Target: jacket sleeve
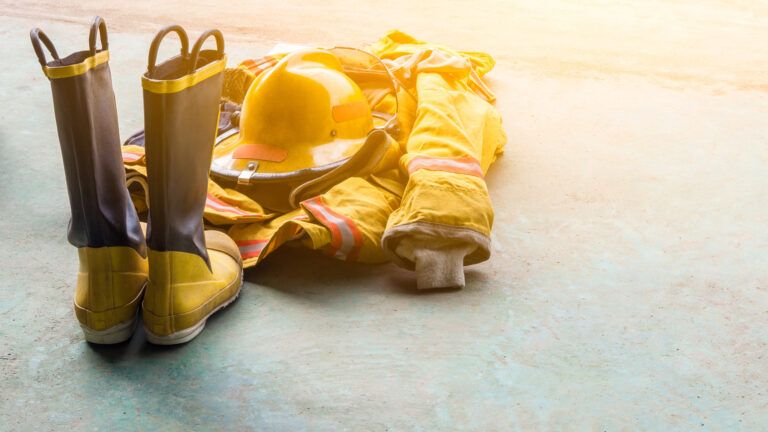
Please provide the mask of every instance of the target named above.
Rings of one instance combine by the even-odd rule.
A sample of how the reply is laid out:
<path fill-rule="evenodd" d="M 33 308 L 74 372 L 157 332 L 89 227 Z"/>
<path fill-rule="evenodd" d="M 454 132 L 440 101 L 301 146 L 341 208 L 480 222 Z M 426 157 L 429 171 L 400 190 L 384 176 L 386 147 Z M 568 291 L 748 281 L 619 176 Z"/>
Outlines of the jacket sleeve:
<path fill-rule="evenodd" d="M 493 210 L 484 178 L 485 172 L 501 153 L 506 140 L 499 114 L 472 82 L 472 62 L 441 51 L 415 52 L 398 61 L 402 77 L 415 82 L 416 102 L 413 122 L 400 163 L 401 167 L 409 176 L 400 207 L 390 215 L 382 240 L 383 251 L 398 265 L 416 271 L 418 289 L 464 287 L 463 266 L 481 262 L 490 257 L 490 235 L 493 222 Z"/>
<path fill-rule="evenodd" d="M 227 232 L 238 244 L 246 268 L 256 265 L 284 243 L 295 240 L 300 241 L 307 248 L 322 251 L 331 257 L 350 262 L 377 263 L 387 261 L 380 246 L 380 239 L 390 214 L 399 202 L 398 183 L 395 179 L 387 184 L 388 173 L 384 172 L 368 178 L 352 177 L 334 186 L 325 193 L 303 201 L 301 207 L 269 221 L 234 225 Z"/>

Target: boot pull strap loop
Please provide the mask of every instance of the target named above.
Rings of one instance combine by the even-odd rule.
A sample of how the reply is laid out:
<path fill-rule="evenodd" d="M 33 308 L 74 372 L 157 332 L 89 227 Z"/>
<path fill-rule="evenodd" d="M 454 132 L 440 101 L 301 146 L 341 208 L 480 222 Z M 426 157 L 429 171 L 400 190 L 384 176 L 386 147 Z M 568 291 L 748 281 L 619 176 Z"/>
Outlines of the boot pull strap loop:
<path fill-rule="evenodd" d="M 182 59 L 188 59 L 189 55 L 188 49 L 189 45 L 187 34 L 181 26 L 177 25 L 171 25 L 166 27 L 165 27 L 159 31 L 151 43 L 148 58 L 147 76 L 151 78 L 151 76 L 155 70 L 157 55 L 160 43 L 167 34 L 171 32 L 176 32 L 181 43 L 181 55 Z"/>
<path fill-rule="evenodd" d="M 33 28 L 30 33 L 30 37 L 32 45 L 41 66 L 45 67 L 47 63 L 45 54 L 42 48 L 41 41 L 55 60 L 59 60 L 58 54 L 53 44 L 44 32 L 38 28 Z"/>
<path fill-rule="evenodd" d="M 104 20 L 99 16 L 95 16 L 91 26 L 89 37 L 89 47 L 91 56 L 94 56 L 96 53 L 96 35 L 97 31 L 99 32 L 101 44 L 101 50 L 104 51 L 108 49 L 108 41 L 106 25 Z"/>
<path fill-rule="evenodd" d="M 198 59 L 200 51 L 204 43 L 209 37 L 214 36 L 216 42 L 218 59 L 223 58 L 224 52 L 224 39 L 222 33 L 217 29 L 212 29 L 204 32 L 196 41 L 191 54 L 189 66 L 189 74 L 193 73 L 197 68 Z"/>

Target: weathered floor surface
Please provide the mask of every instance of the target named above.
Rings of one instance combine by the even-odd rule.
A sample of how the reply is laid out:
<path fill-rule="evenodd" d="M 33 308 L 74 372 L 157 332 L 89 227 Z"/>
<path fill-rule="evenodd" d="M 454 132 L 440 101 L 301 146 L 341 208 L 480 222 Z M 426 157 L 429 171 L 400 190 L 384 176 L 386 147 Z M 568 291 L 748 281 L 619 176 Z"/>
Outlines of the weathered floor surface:
<path fill-rule="evenodd" d="M 768 63 L 768 6 L 742 1 L 500 1 L 462 2 L 449 0 L 226 2 L 159 2 L 45 1 L 29 4 L 0 0 L 0 270 L 0 430 L 351 430 L 502 430 L 765 430 L 768 424 Z M 83 48 L 88 19 L 98 12 L 111 28 L 112 64 L 123 138 L 142 126 L 140 81 L 149 41 L 159 26 L 177 21 L 196 32 L 214 26 L 224 29 L 232 62 L 263 53 L 276 42 L 360 46 L 395 28 L 458 48 L 489 51 L 499 60 L 488 80 L 498 95 L 509 138 L 507 152 L 487 177 L 497 211 L 492 260 L 468 270 L 468 287 L 461 292 L 416 293 L 412 275 L 393 266 L 347 265 L 307 251 L 286 248 L 247 274 L 247 286 L 238 302 L 211 320 L 203 334 L 189 345 L 166 349 L 149 346 L 140 332 L 127 345 L 105 348 L 84 344 L 70 306 L 77 257 L 65 238 L 68 210 L 49 89 L 26 37 L 31 26 L 42 26 L 65 52 Z"/>

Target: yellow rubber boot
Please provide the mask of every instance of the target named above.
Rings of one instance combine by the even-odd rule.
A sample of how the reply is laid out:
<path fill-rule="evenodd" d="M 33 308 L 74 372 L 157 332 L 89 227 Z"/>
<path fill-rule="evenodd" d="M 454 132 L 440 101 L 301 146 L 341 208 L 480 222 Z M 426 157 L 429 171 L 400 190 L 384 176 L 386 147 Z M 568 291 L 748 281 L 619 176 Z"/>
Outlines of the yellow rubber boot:
<path fill-rule="evenodd" d="M 128 247 L 110 247 L 92 248 L 84 247 L 78 249 L 79 261 L 80 262 L 74 301 L 75 312 L 87 341 L 100 344 L 112 344 L 122 342 L 130 338 L 134 330 L 143 292 L 147 281 L 148 261 L 133 249 Z"/>
<path fill-rule="evenodd" d="M 78 249 L 80 266 L 75 292 L 74 309 L 87 341 L 104 345 L 126 341 L 132 334 L 147 277 L 147 265 L 145 240 L 136 211 L 129 197 L 121 153 L 115 97 L 112 88 L 106 25 L 103 19 L 96 17 L 91 24 L 88 49 L 60 58 L 49 38 L 39 29 L 33 29 L 30 35 L 33 47 L 44 72 L 50 82 L 71 213 L 67 240 Z M 43 46 L 53 59 L 48 62 Z"/>
<path fill-rule="evenodd" d="M 235 300 L 242 286 L 242 263 L 236 243 L 224 233 L 204 230 L 203 213 L 207 197 L 208 176 L 219 115 L 219 102 L 226 59 L 221 33 L 215 30 L 203 33 L 189 54 L 186 32 L 180 26 L 170 26 L 160 31 L 151 44 L 148 68 L 142 79 L 145 114 L 145 139 L 149 210 L 147 240 L 149 267 L 149 279 L 143 303 L 144 324 L 149 342 L 164 345 L 186 343 L 202 331 L 209 316 Z M 155 62 L 159 44 L 168 32 L 176 32 L 182 45 L 182 55 L 171 58 L 156 66 Z M 202 44 L 209 35 L 216 37 L 217 49 L 201 51 Z"/>
<path fill-rule="evenodd" d="M 202 331 L 209 316 L 233 302 L 239 293 L 242 285 L 242 264 L 237 246 L 227 235 L 217 231 L 205 231 L 205 238 L 211 267 L 197 254 L 173 251 L 149 251 L 150 269 L 148 290 L 143 303 L 143 318 L 148 340 L 152 343 L 164 345 L 183 343 L 192 339 Z"/>

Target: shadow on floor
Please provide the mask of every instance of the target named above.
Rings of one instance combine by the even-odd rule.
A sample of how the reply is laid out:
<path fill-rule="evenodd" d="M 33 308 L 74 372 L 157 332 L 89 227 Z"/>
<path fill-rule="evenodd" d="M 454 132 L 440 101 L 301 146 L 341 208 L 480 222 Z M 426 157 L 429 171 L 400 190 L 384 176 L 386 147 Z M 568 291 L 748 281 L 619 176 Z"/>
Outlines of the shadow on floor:
<path fill-rule="evenodd" d="M 274 253 L 258 266 L 247 270 L 245 276 L 246 281 L 265 288 L 278 290 L 287 294 L 299 296 L 321 294 L 325 297 L 349 295 L 350 290 L 383 290 L 408 296 L 435 295 L 453 293 L 461 290 L 454 289 L 436 290 L 416 290 L 416 273 L 396 266 L 391 263 L 377 264 L 348 263 L 326 256 L 319 252 L 297 247 L 284 247 Z M 483 273 L 473 268 L 467 268 L 465 272 L 467 289 L 471 290 L 474 282 L 484 278 Z"/>
<path fill-rule="evenodd" d="M 482 292 L 478 287 L 487 278 L 487 274 L 479 269 L 471 268 L 466 269 L 466 279 L 467 287 L 462 290 L 453 289 L 439 290 L 416 290 L 415 273 L 390 264 L 364 264 L 343 262 L 326 256 L 318 252 L 297 247 L 284 247 L 274 253 L 257 267 L 245 270 L 243 293 L 253 290 L 265 289 L 278 291 L 283 294 L 310 302 L 319 307 L 332 306 L 347 296 L 357 296 L 383 292 L 398 296 L 416 297 L 450 295 L 474 295 Z M 129 341 L 114 345 L 100 345 L 90 344 L 91 352 L 103 363 L 118 363 L 128 358 L 137 357 L 148 359 L 159 355 L 166 356 L 174 352 L 180 355 L 191 345 L 156 346 L 148 343 L 140 322 L 136 332 Z M 244 307 L 242 297 L 226 308 L 227 313 L 217 313 L 210 317 L 206 327 L 217 327 L 216 322 L 241 319 L 235 310 Z"/>

